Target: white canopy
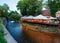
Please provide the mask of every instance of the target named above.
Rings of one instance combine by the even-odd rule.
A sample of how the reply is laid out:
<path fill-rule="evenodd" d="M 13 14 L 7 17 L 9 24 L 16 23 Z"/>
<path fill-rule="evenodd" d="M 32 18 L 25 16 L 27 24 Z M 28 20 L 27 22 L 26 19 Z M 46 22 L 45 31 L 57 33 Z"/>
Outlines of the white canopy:
<path fill-rule="evenodd" d="M 35 16 L 29 16 L 26 18 L 33 18 Z"/>
<path fill-rule="evenodd" d="M 48 18 L 42 15 L 37 15 L 39 16 L 34 17 L 34 19 L 48 19 Z"/>
<path fill-rule="evenodd" d="M 35 17 L 33 16 L 24 16 L 20 18 L 23 18 L 34 19 L 48 19 L 47 17 L 42 15 L 39 15 Z M 53 17 L 48 18 L 50 19 L 58 19 L 54 17 Z"/>
<path fill-rule="evenodd" d="M 22 16 L 24 17 L 20 17 L 23 18 L 27 18 L 27 16 Z"/>
<path fill-rule="evenodd" d="M 24 16 L 21 18 L 33 18 L 33 16 Z"/>
<path fill-rule="evenodd" d="M 54 17 L 53 17 L 48 18 L 51 19 L 58 19 Z"/>

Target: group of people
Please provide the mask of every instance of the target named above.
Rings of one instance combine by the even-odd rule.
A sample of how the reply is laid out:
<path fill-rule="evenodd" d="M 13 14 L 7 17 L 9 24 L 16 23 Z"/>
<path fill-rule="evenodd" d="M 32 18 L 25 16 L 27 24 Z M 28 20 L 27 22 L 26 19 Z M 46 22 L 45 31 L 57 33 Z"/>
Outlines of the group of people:
<path fill-rule="evenodd" d="M 50 10 L 46 9 L 43 9 L 42 11 L 42 15 L 48 18 L 52 18 Z M 60 11 L 57 11 L 55 15 L 56 15 L 56 18 L 60 19 Z"/>

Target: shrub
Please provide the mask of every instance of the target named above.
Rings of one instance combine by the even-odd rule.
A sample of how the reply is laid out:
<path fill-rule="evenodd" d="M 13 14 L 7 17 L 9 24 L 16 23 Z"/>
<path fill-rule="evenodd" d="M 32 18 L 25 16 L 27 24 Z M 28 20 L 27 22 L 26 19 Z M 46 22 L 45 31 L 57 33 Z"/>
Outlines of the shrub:
<path fill-rule="evenodd" d="M 0 23 L 0 43 L 7 43 L 7 42 L 4 37 L 4 32 L 3 27 Z"/>
<path fill-rule="evenodd" d="M 20 15 L 16 14 L 11 14 L 9 18 L 15 21 L 19 21 L 20 19 Z"/>
<path fill-rule="evenodd" d="M 52 30 L 54 29 L 50 30 L 48 31 L 50 32 L 56 32 L 56 30 Z"/>
<path fill-rule="evenodd" d="M 39 30 L 44 30 L 44 28 L 42 27 L 40 27 Z"/>
<path fill-rule="evenodd" d="M 0 19 L 0 24 L 3 22 L 1 18 Z"/>

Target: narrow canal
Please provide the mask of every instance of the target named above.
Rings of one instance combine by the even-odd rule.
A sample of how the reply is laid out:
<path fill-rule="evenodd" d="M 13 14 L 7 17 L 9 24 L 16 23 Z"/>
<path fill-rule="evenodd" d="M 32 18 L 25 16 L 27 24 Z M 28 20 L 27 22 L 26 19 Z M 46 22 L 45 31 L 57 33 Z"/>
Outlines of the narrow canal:
<path fill-rule="evenodd" d="M 22 29 L 20 24 L 13 21 L 9 21 L 7 24 L 7 29 L 13 37 L 18 43 L 28 43 L 27 39 L 28 41 L 28 38 L 24 37 L 27 35 L 23 33 Z"/>

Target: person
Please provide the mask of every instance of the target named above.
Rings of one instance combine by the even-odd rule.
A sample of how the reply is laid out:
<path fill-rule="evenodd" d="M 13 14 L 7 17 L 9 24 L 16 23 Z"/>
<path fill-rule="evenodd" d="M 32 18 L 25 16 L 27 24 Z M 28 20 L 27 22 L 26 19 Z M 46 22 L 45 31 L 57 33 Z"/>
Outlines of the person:
<path fill-rule="evenodd" d="M 60 34 L 60 11 L 57 11 L 56 13 L 56 17 L 59 23 L 59 27 L 58 31 Z"/>
<path fill-rule="evenodd" d="M 48 17 L 46 18 L 50 18 L 51 14 L 50 10 L 49 10 L 45 8 L 43 8 L 42 11 L 42 15 Z"/>
<path fill-rule="evenodd" d="M 60 20 L 60 11 L 57 11 L 56 14 L 56 18 Z"/>
<path fill-rule="evenodd" d="M 56 18 L 51 16 L 51 13 L 49 9 L 43 8 L 42 11 L 42 15 L 48 18 L 49 19 L 56 19 Z"/>
<path fill-rule="evenodd" d="M 58 11 L 57 10 L 56 15 L 57 20 L 59 20 L 59 25 L 60 23 L 60 11 Z M 60 29 L 60 24 L 59 27 Z"/>

